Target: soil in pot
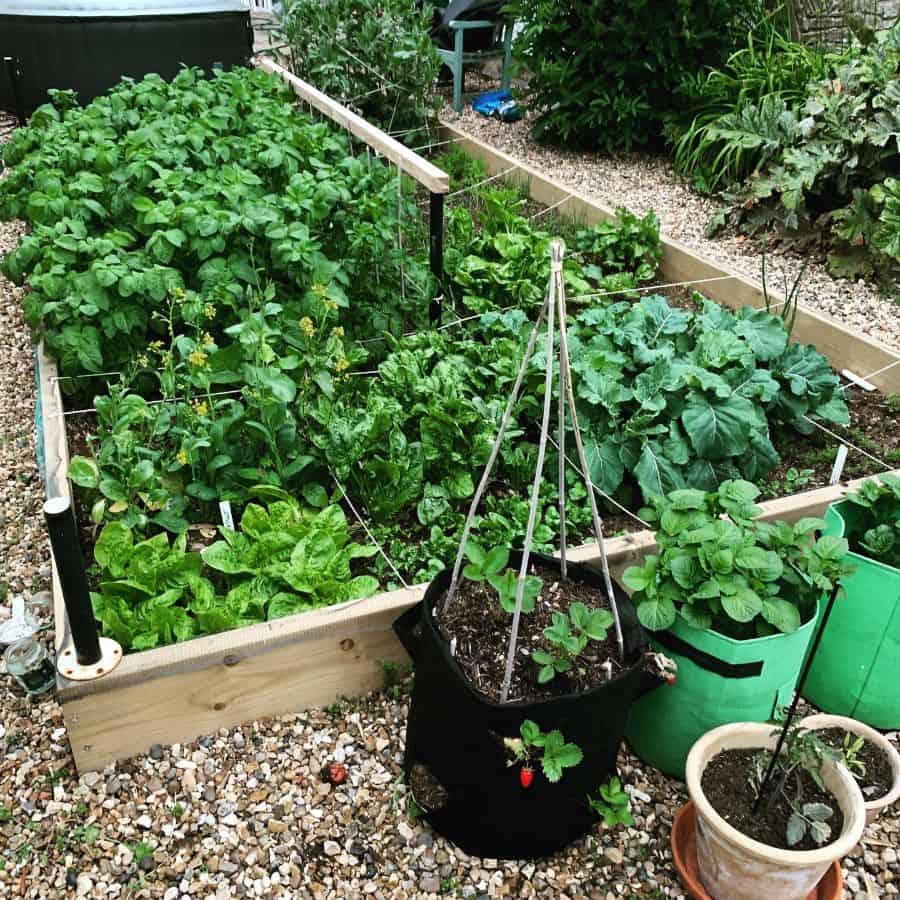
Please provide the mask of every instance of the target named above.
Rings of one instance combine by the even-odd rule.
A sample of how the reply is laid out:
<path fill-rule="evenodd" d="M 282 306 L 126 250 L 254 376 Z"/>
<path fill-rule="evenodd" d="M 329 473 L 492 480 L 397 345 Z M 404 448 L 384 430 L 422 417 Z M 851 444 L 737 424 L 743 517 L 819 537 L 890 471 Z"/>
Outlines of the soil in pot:
<path fill-rule="evenodd" d="M 856 779 L 866 802 L 877 800 L 889 792 L 893 786 L 893 772 L 890 760 L 880 747 L 869 741 L 863 740 L 863 744 L 856 754 L 856 758 L 865 766 L 865 775 L 860 775 L 857 769 L 847 767 Z M 829 728 L 815 731 L 823 743 L 842 753 L 846 734 L 850 734 L 851 740 L 855 740 L 857 736 L 840 728 Z"/>
<path fill-rule="evenodd" d="M 772 847 L 792 851 L 814 850 L 819 847 L 808 833 L 795 845 L 789 846 L 786 839 L 787 822 L 793 812 L 790 805 L 783 793 L 778 793 L 769 805 L 764 798 L 757 815 L 752 812 L 755 795 L 748 776 L 754 769 L 754 760 L 762 751 L 752 749 L 736 749 L 719 752 L 707 765 L 701 780 L 703 793 L 717 813 L 730 825 L 748 837 Z M 839 835 L 843 827 L 843 815 L 837 801 L 828 791 L 818 787 L 807 771 L 800 769 L 791 778 L 788 789 L 791 796 L 797 797 L 795 779 L 799 779 L 801 803 L 824 803 L 834 811 L 828 821 L 833 836 Z M 773 777 L 771 790 L 777 791 L 777 780 Z M 770 758 L 770 753 L 763 751 L 766 764 Z"/>
<path fill-rule="evenodd" d="M 607 597 L 594 586 L 569 578 L 562 580 L 558 570 L 538 565 L 530 567 L 530 573 L 541 577 L 543 587 L 534 612 L 521 615 L 517 645 L 519 658 L 514 669 L 509 698 L 515 701 L 531 701 L 584 692 L 601 684 L 622 670 L 616 643 L 614 626 L 610 626 L 605 641 L 590 641 L 569 672 L 558 674 L 546 684 L 537 683 L 538 666 L 530 659 L 534 650 L 552 651 L 553 647 L 543 634 L 544 629 L 552 625 L 552 612 L 567 613 L 572 604 L 581 602 L 589 609 L 610 609 Z M 485 582 L 476 582 L 461 578 L 453 601 L 440 619 L 440 627 L 456 639 L 455 659 L 471 685 L 490 700 L 499 702 L 512 616 L 501 608 L 495 590 Z M 603 663 L 611 662 L 611 670 L 604 670 Z"/>

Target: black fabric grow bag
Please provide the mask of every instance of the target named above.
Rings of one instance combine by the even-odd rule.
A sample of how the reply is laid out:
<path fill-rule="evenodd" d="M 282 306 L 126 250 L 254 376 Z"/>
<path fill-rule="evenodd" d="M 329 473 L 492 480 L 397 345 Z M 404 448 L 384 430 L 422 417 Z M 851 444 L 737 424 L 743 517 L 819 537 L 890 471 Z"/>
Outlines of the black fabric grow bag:
<path fill-rule="evenodd" d="M 249 10 L 241 11 L 214 11 L 197 14 L 175 14 L 111 16 L 0 15 L 0 58 L 8 56 L 18 59 L 20 98 L 26 115 L 48 100 L 47 89 L 71 89 L 77 91 L 79 103 L 85 104 L 108 90 L 124 76 L 140 79 L 149 73 L 157 73 L 167 80 L 175 76 L 183 65 L 200 67 L 209 71 L 215 63 L 222 63 L 225 68 L 249 64 L 254 42 Z M 13 86 L 5 64 L 0 64 L 0 108 L 15 113 Z"/>
<path fill-rule="evenodd" d="M 616 586 L 628 667 L 609 682 L 582 694 L 570 694 L 536 702 L 494 703 L 473 689 L 452 656 L 433 619 L 433 606 L 448 588 L 452 570 L 447 568 L 432 581 L 422 601 L 398 619 L 394 628 L 415 663 L 415 680 L 408 719 L 404 768 L 408 779 L 414 767 L 423 767 L 439 788 L 440 802 L 429 807 L 413 789 L 413 794 L 431 825 L 471 855 L 508 859 L 542 857 L 557 851 L 588 832 L 597 819 L 585 800 L 614 772 L 630 704 L 640 695 L 664 682 L 642 669 L 646 640 L 628 597 Z M 508 766 L 502 737 L 518 737 L 520 725 L 527 718 L 537 723 L 543 732 L 560 729 L 566 741 L 578 744 L 585 756 L 578 766 L 566 769 L 560 782 L 550 784 L 537 766 L 531 788 L 523 789 L 519 782 L 519 766 Z M 569 563 L 569 576 L 604 591 L 602 577 L 581 565 Z M 559 559 L 534 553 L 531 558 L 545 566 L 559 568 Z M 510 553 L 510 564 L 517 569 L 522 553 Z"/>

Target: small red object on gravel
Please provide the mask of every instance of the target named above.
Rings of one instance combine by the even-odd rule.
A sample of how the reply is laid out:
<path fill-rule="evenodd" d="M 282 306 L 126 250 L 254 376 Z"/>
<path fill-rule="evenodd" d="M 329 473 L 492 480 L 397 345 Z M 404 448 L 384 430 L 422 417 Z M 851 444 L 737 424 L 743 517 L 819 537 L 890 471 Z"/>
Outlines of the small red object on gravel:
<path fill-rule="evenodd" d="M 336 786 L 344 783 L 347 776 L 347 770 L 345 765 L 341 763 L 333 762 L 322 768 L 322 780 Z"/>

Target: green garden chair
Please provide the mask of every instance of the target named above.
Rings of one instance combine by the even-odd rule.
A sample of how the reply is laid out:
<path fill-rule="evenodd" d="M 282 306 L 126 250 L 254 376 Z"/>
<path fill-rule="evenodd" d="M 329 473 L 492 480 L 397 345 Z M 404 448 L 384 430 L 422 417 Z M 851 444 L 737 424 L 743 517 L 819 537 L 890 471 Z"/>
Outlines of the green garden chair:
<path fill-rule="evenodd" d="M 471 20 L 457 19 L 449 22 L 448 27 L 453 35 L 453 49 L 437 48 L 442 61 L 452 73 L 454 93 L 453 106 L 457 113 L 462 112 L 462 97 L 464 85 L 464 69 L 466 65 L 482 62 L 491 58 L 503 57 L 502 80 L 502 88 L 508 91 L 510 83 L 511 50 L 513 33 L 513 22 L 504 20 Z M 481 29 L 490 29 L 495 33 L 487 48 L 468 52 L 464 48 L 466 32 Z"/>

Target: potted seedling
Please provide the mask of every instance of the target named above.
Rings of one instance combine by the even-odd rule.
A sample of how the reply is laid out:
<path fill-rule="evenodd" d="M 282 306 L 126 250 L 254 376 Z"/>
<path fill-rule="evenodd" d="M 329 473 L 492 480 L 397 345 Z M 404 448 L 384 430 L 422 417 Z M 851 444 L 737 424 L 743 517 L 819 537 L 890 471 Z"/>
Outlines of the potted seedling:
<path fill-rule="evenodd" d="M 823 711 L 857 719 L 881 730 L 900 729 L 900 693 L 897 689 L 897 672 L 900 667 L 900 477 L 894 472 L 869 480 L 839 503 L 832 504 L 825 514 L 826 534 L 845 538 L 849 544 L 848 558 L 855 567 L 855 573 L 845 581 L 846 600 L 835 612 L 835 620 L 825 637 L 806 686 L 806 697 Z"/>
<path fill-rule="evenodd" d="M 865 803 L 867 821 L 871 822 L 900 798 L 900 754 L 894 746 L 884 735 L 863 723 L 851 718 L 823 713 L 806 717 L 801 724 L 805 728 L 815 732 L 822 742 L 832 750 L 859 784 Z M 819 652 L 823 650 L 825 643 L 824 637 Z M 829 629 L 834 628 L 834 621 Z"/>
<path fill-rule="evenodd" d="M 600 573 L 567 560 L 565 529 L 565 446 L 567 430 L 574 435 L 581 473 L 588 473 L 569 376 L 561 245 L 554 243 L 550 291 L 531 334 L 488 461 L 473 498 L 454 563 L 432 580 L 421 603 L 398 620 L 396 630 L 415 660 L 416 673 L 407 726 L 405 768 L 413 796 L 434 828 L 474 855 L 505 858 L 526 858 L 550 854 L 587 832 L 601 815 L 607 821 L 615 809 L 625 821 L 614 771 L 629 706 L 640 693 L 666 681 L 645 653 L 646 641 L 629 599 L 611 580 L 590 475 L 584 474 L 600 556 Z M 473 520 L 510 421 L 537 338 L 546 319 L 545 385 L 536 470 L 531 493 L 530 512 L 521 550 L 483 546 L 472 536 Z M 549 425 L 555 363 L 554 315 L 559 314 L 559 483 L 561 536 L 559 558 L 531 552 Z"/>
<path fill-rule="evenodd" d="M 682 777 L 689 747 L 706 731 L 724 723 L 749 719 L 763 722 L 792 695 L 822 598 L 846 572 L 846 542 L 838 537 L 815 537 L 824 524 L 819 518 L 803 518 L 794 523 L 761 521 L 755 501 L 760 491 L 748 481 L 724 481 L 716 492 L 678 490 L 653 500 L 653 509 L 641 513 L 657 522 L 658 553 L 646 557 L 642 566 L 626 569 L 622 582 L 631 590 L 640 623 L 648 630 L 652 645 L 677 661 L 680 677 L 672 690 L 646 696 L 632 708 L 626 735 L 633 749 L 646 762 L 672 775 Z"/>
<path fill-rule="evenodd" d="M 703 887 L 711 897 L 732 900 L 803 900 L 833 866 L 858 843 L 866 823 L 863 797 L 852 775 L 826 749 L 810 730 L 792 725 L 785 731 L 760 723 L 735 723 L 717 727 L 700 738 L 689 752 L 686 767 L 687 784 L 696 817 L 696 869 Z M 676 843 L 673 848 L 677 860 L 685 860 L 685 849 Z M 826 896 L 840 898 L 839 878 Z"/>

